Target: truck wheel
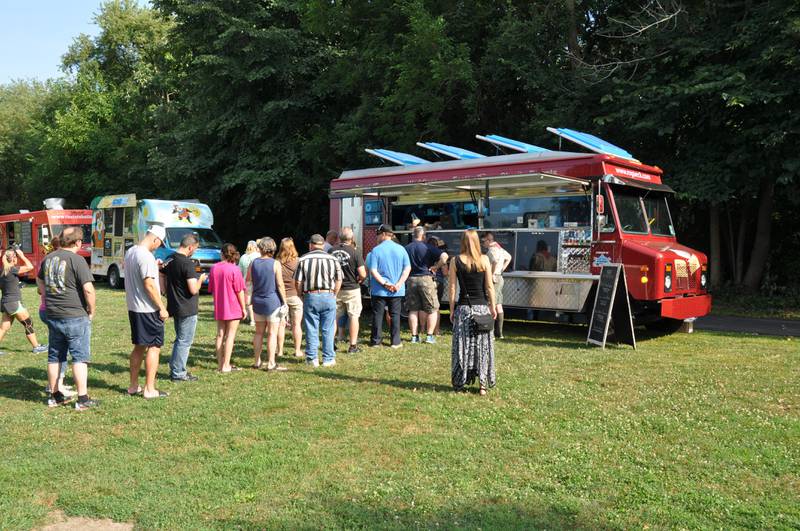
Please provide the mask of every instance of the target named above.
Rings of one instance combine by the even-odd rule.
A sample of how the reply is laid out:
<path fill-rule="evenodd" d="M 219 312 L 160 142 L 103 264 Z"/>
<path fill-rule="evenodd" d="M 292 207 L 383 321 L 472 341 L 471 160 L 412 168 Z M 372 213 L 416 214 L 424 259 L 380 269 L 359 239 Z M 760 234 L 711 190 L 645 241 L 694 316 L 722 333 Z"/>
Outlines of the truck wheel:
<path fill-rule="evenodd" d="M 683 321 L 678 319 L 664 318 L 645 324 L 645 328 L 649 331 L 664 334 L 672 334 L 678 331 L 683 324 Z"/>
<path fill-rule="evenodd" d="M 120 275 L 117 267 L 112 265 L 108 268 L 107 278 L 109 286 L 113 289 L 121 289 L 123 286 L 123 280 Z"/>

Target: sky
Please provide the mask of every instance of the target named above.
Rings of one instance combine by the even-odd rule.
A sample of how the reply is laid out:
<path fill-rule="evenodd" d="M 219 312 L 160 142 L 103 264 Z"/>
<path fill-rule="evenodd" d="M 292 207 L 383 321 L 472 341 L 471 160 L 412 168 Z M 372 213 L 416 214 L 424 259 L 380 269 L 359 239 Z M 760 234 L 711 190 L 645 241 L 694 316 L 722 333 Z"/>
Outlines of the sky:
<path fill-rule="evenodd" d="M 21 79 L 37 79 L 42 81 L 62 75 L 59 69 L 61 57 L 67 50 L 74 37 L 81 33 L 96 36 L 99 29 L 92 22 L 95 14 L 99 11 L 102 0 L 0 0 L 0 84 Z"/>

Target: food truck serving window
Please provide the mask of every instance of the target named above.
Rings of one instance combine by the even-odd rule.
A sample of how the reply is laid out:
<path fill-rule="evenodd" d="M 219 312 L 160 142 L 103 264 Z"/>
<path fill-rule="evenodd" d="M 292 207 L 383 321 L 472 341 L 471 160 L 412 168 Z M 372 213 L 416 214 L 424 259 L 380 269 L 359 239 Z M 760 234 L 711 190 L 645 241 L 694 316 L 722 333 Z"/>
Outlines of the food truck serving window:
<path fill-rule="evenodd" d="M 88 244 L 91 243 L 92 232 L 92 228 L 91 224 L 51 224 L 50 228 L 52 236 L 57 236 L 61 234 L 65 228 L 73 226 L 78 226 L 82 229 L 83 233 L 83 242 Z"/>
<path fill-rule="evenodd" d="M 394 230 L 408 230 L 414 216 L 420 219 L 422 225 L 431 230 L 452 230 L 478 226 L 478 210 L 476 204 L 472 202 L 451 202 L 447 203 L 439 203 L 408 205 L 393 205 L 391 222 Z"/>
<path fill-rule="evenodd" d="M 489 212 L 484 220 L 484 228 L 548 228 L 563 227 L 568 223 L 574 223 L 578 226 L 590 226 L 590 209 L 589 202 L 586 197 L 580 196 L 528 197 L 518 197 L 505 199 L 491 197 Z"/>

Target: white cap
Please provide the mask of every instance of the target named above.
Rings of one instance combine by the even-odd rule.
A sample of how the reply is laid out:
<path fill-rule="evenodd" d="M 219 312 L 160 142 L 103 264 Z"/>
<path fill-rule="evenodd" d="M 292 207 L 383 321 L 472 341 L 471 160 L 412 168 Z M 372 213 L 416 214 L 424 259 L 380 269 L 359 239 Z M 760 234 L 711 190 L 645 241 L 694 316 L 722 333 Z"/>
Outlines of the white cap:
<path fill-rule="evenodd" d="M 164 227 L 160 225 L 152 225 L 148 228 L 148 232 L 152 234 L 158 238 L 163 242 L 166 236 L 166 232 Z"/>

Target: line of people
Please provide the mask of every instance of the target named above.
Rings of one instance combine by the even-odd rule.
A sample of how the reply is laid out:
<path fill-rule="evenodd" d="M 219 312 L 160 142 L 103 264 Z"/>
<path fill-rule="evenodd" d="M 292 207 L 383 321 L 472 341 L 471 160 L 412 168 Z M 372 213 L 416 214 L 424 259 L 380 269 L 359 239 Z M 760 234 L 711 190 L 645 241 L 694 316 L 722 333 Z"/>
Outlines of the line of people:
<path fill-rule="evenodd" d="M 276 362 L 282 356 L 287 327 L 293 336 L 294 355 L 314 367 L 320 367 L 318 351 L 321 347 L 323 368 L 336 365 L 335 335 L 348 343 L 347 353 L 358 353 L 359 320 L 362 312 L 361 284 L 368 280 L 372 312 L 369 347 L 381 347 L 384 321 L 389 323 L 391 348 L 403 347 L 400 335 L 402 302 L 406 298 L 412 343 L 435 343 L 445 276 L 449 284 L 450 317 L 453 327 L 451 382 L 456 390 L 479 380 L 481 395 L 495 385 L 494 337 L 502 337 L 502 272 L 512 259 L 488 234 L 484 240 L 488 253 L 483 255 L 476 230 L 467 230 L 462 234 L 460 253 L 450 260 L 440 240 L 425 238 L 425 228 L 414 227 L 412 242 L 404 248 L 397 243 L 392 227 L 383 224 L 376 230 L 379 243 L 364 260 L 356 249 L 352 229 L 345 227 L 339 233 L 315 234 L 308 241 L 309 252 L 300 257 L 292 238 L 282 238 L 279 248 L 271 237 L 249 242 L 246 255 L 241 257 L 233 244 L 223 244 L 220 260 L 207 275 L 199 273 L 191 257 L 200 245 L 196 235 L 186 234 L 167 264 L 159 264 L 152 253 L 164 243 L 165 228 L 153 224 L 142 240 L 126 252 L 124 261 L 126 302 L 133 346 L 130 356 L 128 395 L 151 399 L 169 396 L 155 386 L 166 321 L 171 316 L 176 330 L 169 365 L 172 382 L 197 381 L 186 368 L 198 321 L 199 293 L 206 280 L 215 305 L 217 370 L 224 374 L 241 370 L 230 362 L 239 323 L 248 318 L 254 327 L 252 368 L 273 372 L 287 370 Z M 19 293 L 19 276 L 33 267 L 18 249 L 3 253 L 2 289 L 3 335 L 13 319 L 22 321 L 35 352 L 48 350 L 48 406 L 58 406 L 71 401 L 73 393 L 63 382 L 68 354 L 72 357 L 77 394 L 76 409 L 86 410 L 98 404 L 88 396 L 87 381 L 92 320 L 96 309 L 92 275 L 85 260 L 77 254 L 84 236 L 81 227 L 67 227 L 54 241 L 53 250 L 45 258 L 36 278 L 41 299 L 40 316 L 50 331 L 50 346 L 39 346 Z M 474 322 L 479 315 L 491 315 L 495 324 L 494 332 L 478 332 Z M 139 380 L 142 364 L 146 371 L 143 387 Z M 302 334 L 306 333 L 306 346 L 302 350 Z M 266 361 L 262 361 L 266 341 Z"/>

